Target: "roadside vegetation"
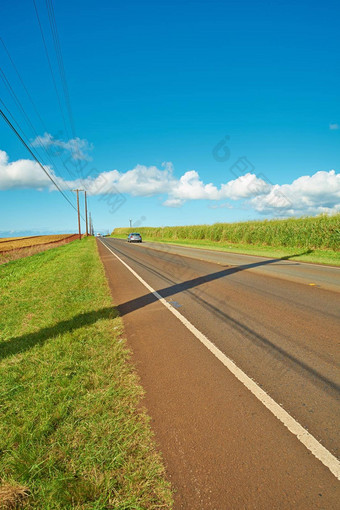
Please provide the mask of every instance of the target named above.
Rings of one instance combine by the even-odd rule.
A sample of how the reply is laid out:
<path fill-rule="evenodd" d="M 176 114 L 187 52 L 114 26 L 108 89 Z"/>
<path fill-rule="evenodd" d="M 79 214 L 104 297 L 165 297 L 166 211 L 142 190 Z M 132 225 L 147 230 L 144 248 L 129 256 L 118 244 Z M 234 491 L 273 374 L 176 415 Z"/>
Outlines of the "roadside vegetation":
<path fill-rule="evenodd" d="M 219 223 L 212 225 L 202 225 L 154 228 L 150 227 L 141 227 L 137 229 L 142 236 L 144 240 L 163 242 L 242 253 L 272 257 L 297 259 L 303 261 L 340 265 L 340 214 L 330 216 L 324 215 L 312 217 L 243 222 L 237 223 Z M 115 237 L 124 238 L 137 228 L 117 228 L 111 233 Z"/>
<path fill-rule="evenodd" d="M 172 497 L 161 460 L 155 449 L 147 416 L 141 408 L 142 389 L 137 380 L 122 334 L 122 322 L 113 306 L 94 238 L 87 238 L 0 266 L 0 404 L 1 410 L 0 433 L 0 508 L 75 509 L 148 509 L 171 508 Z"/>

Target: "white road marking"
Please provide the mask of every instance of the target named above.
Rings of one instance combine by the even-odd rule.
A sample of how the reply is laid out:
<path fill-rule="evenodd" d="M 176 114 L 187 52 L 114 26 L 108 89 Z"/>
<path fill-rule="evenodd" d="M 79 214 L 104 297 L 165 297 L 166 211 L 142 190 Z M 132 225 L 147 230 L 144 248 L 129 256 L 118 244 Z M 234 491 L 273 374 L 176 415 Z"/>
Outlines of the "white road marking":
<path fill-rule="evenodd" d="M 202 333 L 189 321 L 170 304 L 125 262 L 109 248 L 106 244 L 101 241 L 108 250 L 138 279 L 167 309 L 181 321 L 184 326 L 220 361 L 269 411 L 287 427 L 290 432 L 295 435 L 302 444 L 321 462 L 325 465 L 338 480 L 340 480 L 340 463 L 337 458 L 322 445 L 305 429 L 248 376 L 229 358 L 221 351 Z"/>

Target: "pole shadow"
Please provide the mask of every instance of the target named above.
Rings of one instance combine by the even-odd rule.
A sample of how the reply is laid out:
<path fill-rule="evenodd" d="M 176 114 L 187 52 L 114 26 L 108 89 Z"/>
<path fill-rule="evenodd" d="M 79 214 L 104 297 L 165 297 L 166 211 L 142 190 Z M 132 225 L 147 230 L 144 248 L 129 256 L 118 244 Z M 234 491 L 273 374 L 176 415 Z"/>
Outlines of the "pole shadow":
<path fill-rule="evenodd" d="M 340 388 L 338 384 L 294 356 L 262 335 L 249 328 L 218 308 L 212 305 L 201 297 L 189 292 L 195 288 L 206 283 L 255 267 L 272 264 L 279 261 L 281 259 L 270 259 L 267 260 L 226 269 L 192 279 L 181 283 L 168 286 L 158 290 L 154 294 L 152 292 L 126 302 L 118 306 L 118 311 L 121 316 L 126 315 L 158 301 L 157 293 L 164 299 L 184 291 L 188 291 L 196 301 L 199 301 L 202 306 L 209 309 L 223 320 L 229 323 L 237 330 L 248 338 L 254 344 L 264 348 L 271 353 L 275 358 L 281 362 L 285 359 L 294 371 L 302 370 L 310 379 L 321 382 L 326 392 L 338 394 Z"/>
<path fill-rule="evenodd" d="M 269 259 L 267 260 L 225 269 L 206 275 L 201 276 L 190 280 L 157 290 L 158 295 L 159 294 L 164 298 L 169 297 L 181 292 L 186 291 L 212 281 L 249 269 L 260 266 L 272 264 L 278 261 L 278 259 Z M 136 298 L 118 306 L 118 311 L 121 316 L 125 315 L 150 304 L 158 299 L 152 292 L 143 296 Z"/>
<path fill-rule="evenodd" d="M 71 332 L 84 326 L 95 324 L 98 320 L 105 319 L 112 319 L 118 316 L 118 312 L 115 308 L 109 307 L 80 314 L 68 320 L 61 321 L 50 327 L 43 328 L 36 332 L 14 337 L 4 342 L 0 343 L 0 360 L 19 353 L 22 353 L 30 349 L 36 345 L 42 345 L 47 341 L 60 334 Z"/>

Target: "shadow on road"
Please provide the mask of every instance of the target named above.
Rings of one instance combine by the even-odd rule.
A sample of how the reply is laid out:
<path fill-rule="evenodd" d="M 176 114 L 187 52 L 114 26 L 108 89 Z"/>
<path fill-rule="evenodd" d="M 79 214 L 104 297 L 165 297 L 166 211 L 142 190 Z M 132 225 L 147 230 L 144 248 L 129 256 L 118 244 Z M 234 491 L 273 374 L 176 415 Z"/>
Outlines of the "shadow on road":
<path fill-rule="evenodd" d="M 225 269 L 206 275 L 195 278 L 187 281 L 163 288 L 157 291 L 162 297 L 166 298 L 178 293 L 195 288 L 201 285 L 236 273 L 242 271 L 279 262 L 281 260 L 288 260 L 293 257 L 304 255 L 312 252 L 314 250 L 307 250 L 306 252 L 298 254 L 294 254 L 280 258 L 262 260 L 258 262 L 251 263 Z M 132 300 L 123 304 L 118 307 L 119 314 L 124 315 L 147 305 L 157 300 L 157 297 L 152 293 Z M 132 258 L 116 249 L 119 253 L 132 260 Z"/>
<path fill-rule="evenodd" d="M 201 285 L 236 273 L 245 270 L 260 266 L 271 264 L 277 262 L 279 259 L 271 259 L 267 260 L 235 267 L 231 267 L 206 275 L 202 276 L 158 290 L 157 292 L 164 298 L 175 295 L 175 294 L 195 288 Z M 153 294 L 151 293 L 144 296 L 134 299 L 119 306 L 118 309 L 120 315 L 124 315 L 130 313 L 151 303 L 159 299 Z"/>
<path fill-rule="evenodd" d="M 310 366 L 267 338 L 256 332 L 221 310 L 221 307 L 212 305 L 201 296 L 190 293 L 195 300 L 199 302 L 206 309 L 210 309 L 211 312 L 225 321 L 247 338 L 252 344 L 263 347 L 273 355 L 280 362 L 284 361 L 288 362 L 288 369 L 297 370 L 303 370 L 312 380 L 321 382 L 324 386 L 324 390 L 333 394 L 339 392 L 339 385 Z M 149 293 L 126 302 L 118 306 L 118 311 L 121 316 L 126 315 L 157 301 L 159 299 L 156 294 L 160 295 L 164 299 L 184 291 L 189 291 L 203 284 L 219 279 L 238 272 L 256 267 L 275 263 L 280 259 L 270 259 L 267 260 L 226 269 L 163 288 L 156 291 L 156 293 Z"/>

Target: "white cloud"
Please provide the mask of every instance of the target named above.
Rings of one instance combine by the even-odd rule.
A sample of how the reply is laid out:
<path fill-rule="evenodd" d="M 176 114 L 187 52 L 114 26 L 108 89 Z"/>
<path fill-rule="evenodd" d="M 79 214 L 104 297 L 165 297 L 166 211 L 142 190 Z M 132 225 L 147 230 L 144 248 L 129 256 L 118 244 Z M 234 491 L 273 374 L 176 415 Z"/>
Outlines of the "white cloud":
<path fill-rule="evenodd" d="M 340 129 L 340 125 L 337 123 L 330 123 L 329 128 L 331 130 L 338 130 Z"/>
<path fill-rule="evenodd" d="M 169 207 L 179 207 L 189 200 L 207 200 L 212 203 L 211 207 L 232 207 L 232 201 L 239 201 L 244 206 L 269 216 L 284 216 L 335 212 L 340 210 L 340 175 L 333 170 L 328 172 L 322 171 L 300 177 L 289 184 L 278 185 L 267 182 L 265 177 L 260 178 L 251 172 L 217 186 L 212 183 L 204 183 L 197 171 L 191 170 L 186 172 L 179 178 L 175 178 L 172 163 L 163 163 L 160 168 L 153 166 L 138 165 L 134 168 L 125 172 L 114 170 L 100 173 L 97 177 L 90 177 L 68 181 L 56 176 L 51 168 L 47 169 L 62 189 L 81 187 L 86 189 L 90 195 L 114 195 L 119 193 L 142 197 L 160 196 L 165 197 L 163 205 Z M 53 185 L 41 169 L 38 164 L 30 160 L 20 160 L 10 163 L 7 154 L 0 150 L 0 189 L 26 188 L 56 190 Z"/>
<path fill-rule="evenodd" d="M 272 189 L 272 185 L 262 179 L 257 177 L 255 174 L 248 173 L 241 176 L 234 180 L 232 180 L 225 184 L 222 184 L 221 189 L 221 198 L 229 198 L 235 200 L 247 198 L 267 193 Z"/>
<path fill-rule="evenodd" d="M 169 191 L 170 196 L 175 199 L 186 200 L 193 200 L 202 199 L 217 200 L 219 195 L 218 189 L 214 185 L 210 183 L 205 185 L 200 179 L 198 173 L 192 170 L 185 173 L 174 185 Z"/>
<path fill-rule="evenodd" d="M 166 200 L 164 200 L 166 201 L 162 204 L 168 207 L 172 207 L 176 208 L 180 207 L 184 204 L 184 200 L 183 200 L 176 198 L 170 198 Z"/>
<path fill-rule="evenodd" d="M 103 172 L 96 177 L 89 177 L 85 179 L 68 182 L 67 184 L 73 186 L 78 185 L 86 188 L 91 195 L 96 195 L 122 193 L 126 193 L 135 196 L 152 196 L 167 193 L 176 182 L 173 174 L 172 165 L 168 163 L 165 165 L 163 170 L 153 166 L 148 167 L 144 165 L 136 165 L 136 167 L 124 173 L 115 170 Z"/>
<path fill-rule="evenodd" d="M 192 170 L 185 173 L 169 192 L 169 194 L 173 199 L 190 200 L 204 199 L 209 200 L 217 200 L 230 199 L 235 200 L 252 197 L 269 191 L 272 186 L 263 180 L 256 177 L 256 175 L 248 173 L 226 183 L 219 188 L 211 183 L 205 185 L 196 171 Z"/>
<path fill-rule="evenodd" d="M 311 176 L 302 176 L 295 180 L 290 184 L 278 185 L 274 185 L 269 193 L 255 197 L 250 201 L 250 205 L 256 210 L 264 214 L 272 213 L 284 215 L 315 214 L 325 212 L 334 212 L 338 210 L 340 206 L 340 174 L 336 174 L 334 170 L 328 172 L 320 171 Z"/>
<path fill-rule="evenodd" d="M 36 162 L 31 160 L 18 160 L 14 162 L 10 162 L 7 153 L 0 150 L 0 189 L 3 190 L 14 188 L 31 188 L 40 190 L 49 186 L 51 182 L 47 176 Z M 46 167 L 51 174 L 53 175 L 53 171 L 48 167 Z"/>
<path fill-rule="evenodd" d="M 91 158 L 88 153 L 90 151 L 93 149 L 93 144 L 91 144 L 85 139 L 81 139 L 77 137 L 69 140 L 65 142 L 61 140 L 55 139 L 52 135 L 48 133 L 44 133 L 44 135 L 36 137 L 32 142 L 32 147 L 37 147 L 42 146 L 48 149 L 54 148 L 54 152 L 55 151 L 59 152 L 64 151 L 70 152 L 72 159 L 81 161 L 81 160 L 90 162 Z M 62 149 L 61 151 L 57 149 L 56 148 Z"/>

